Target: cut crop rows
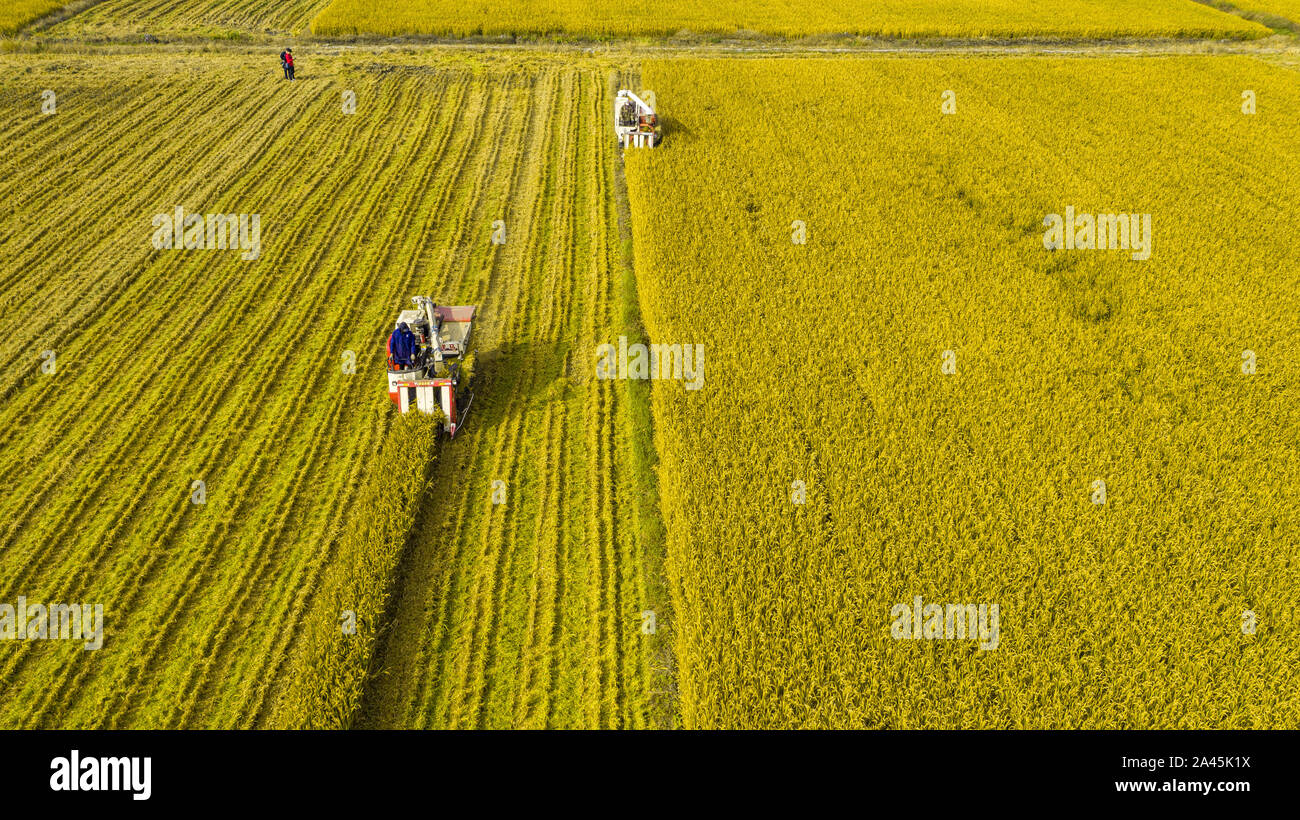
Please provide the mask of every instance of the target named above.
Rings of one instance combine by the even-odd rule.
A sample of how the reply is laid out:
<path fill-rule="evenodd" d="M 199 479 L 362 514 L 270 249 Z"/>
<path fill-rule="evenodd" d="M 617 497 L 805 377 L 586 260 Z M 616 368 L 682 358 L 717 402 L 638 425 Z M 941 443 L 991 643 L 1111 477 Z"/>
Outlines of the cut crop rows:
<path fill-rule="evenodd" d="M 0 300 L 5 341 L 0 346 L 0 483 L 0 599 L 103 604 L 105 647 L 94 652 L 60 641 L 8 641 L 0 650 L 0 672 L 8 686 L 0 726 L 121 727 L 277 725 L 276 692 L 304 668 L 292 662 L 310 625 L 338 619 L 331 587 L 348 574 L 337 547 L 346 532 L 375 525 L 352 507 L 376 462 L 393 415 L 383 390 L 383 340 L 394 315 L 416 293 L 482 305 L 483 386 L 471 422 L 436 479 L 443 490 L 420 519 L 451 510 L 445 494 L 478 508 L 461 489 L 486 480 L 459 472 L 476 463 L 511 478 L 532 469 L 536 438 L 519 423 L 537 401 L 511 387 L 561 367 L 540 344 L 558 345 L 571 319 L 578 257 L 560 253 L 577 227 L 600 234 L 600 193 L 574 180 L 608 171 L 610 150 L 582 136 L 583 156 L 562 155 L 577 148 L 575 94 L 592 117 L 598 71 L 503 59 L 472 66 L 322 60 L 312 82 L 278 83 L 238 57 L 76 59 L 74 68 L 39 59 L 30 75 L 10 71 L 0 88 L 8 138 L 0 148 L 6 202 L 18 203 L 0 225 Z M 463 673 L 459 692 L 472 715 L 482 692 L 514 693 L 509 675 L 497 673 L 519 612 L 503 607 L 524 581 L 509 558 L 532 547 L 532 526 L 562 509 L 529 500 L 526 487 L 512 487 L 512 528 L 468 514 L 467 529 L 497 561 L 476 566 L 482 597 L 444 603 L 466 611 L 463 652 L 439 660 Z M 257 213 L 262 227 L 260 259 L 244 262 L 237 251 L 169 251 L 150 248 L 151 217 L 179 205 L 194 213 Z M 635 707 L 639 684 L 605 671 L 591 680 L 629 692 L 614 699 Z M 491 222 L 504 216 L 518 248 L 490 246 Z M 613 576 L 579 562 L 565 571 L 590 574 L 595 596 Z M 60 88 L 57 114 L 39 115 L 40 88 Z M 605 641 L 634 640 L 634 622 L 601 634 Z M 357 114 L 340 111 L 343 89 L 356 91 Z M 41 372 L 43 349 L 57 351 L 55 374 Z M 412 466 L 411 491 L 421 498 L 423 462 Z M 195 480 L 206 482 L 206 504 L 190 503 Z M 415 552 L 462 548 L 462 544 L 422 542 Z M 584 276 L 603 276 L 604 263 L 582 260 Z M 356 374 L 343 373 L 344 352 L 356 353 Z M 579 416 L 572 401 L 544 411 Z M 549 162 L 566 170 L 542 186 Z M 550 147 L 540 163 L 527 143 Z"/>

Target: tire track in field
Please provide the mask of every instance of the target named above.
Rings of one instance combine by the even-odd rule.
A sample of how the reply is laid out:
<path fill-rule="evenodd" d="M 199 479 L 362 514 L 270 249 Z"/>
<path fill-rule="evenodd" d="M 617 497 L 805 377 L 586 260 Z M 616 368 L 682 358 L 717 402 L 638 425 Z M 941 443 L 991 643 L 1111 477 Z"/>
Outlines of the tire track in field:
<path fill-rule="evenodd" d="M 558 342 L 556 328 L 570 292 L 569 273 L 572 268 L 572 225 L 571 212 L 577 164 L 574 123 L 579 76 L 567 71 L 562 78 L 561 91 L 565 105 L 559 116 L 559 132 L 562 136 L 551 164 L 557 169 L 552 179 L 551 207 L 546 234 L 548 244 L 540 259 L 539 272 L 545 269 L 552 298 L 549 304 L 543 301 L 548 288 L 539 288 L 536 294 L 536 329 L 532 341 L 536 355 L 529 395 L 537 388 L 539 372 L 545 372 L 547 364 L 540 358 Z M 472 678 L 466 689 L 471 698 L 468 710 L 478 727 L 484 727 L 485 705 L 489 702 L 495 676 L 490 674 L 498 656 L 501 628 L 508 590 L 516 585 L 514 568 L 519 549 L 517 534 L 520 526 L 512 526 L 504 531 L 500 566 L 494 578 L 489 608 L 483 620 L 481 660 L 472 671 Z M 521 409 L 521 433 L 530 428 L 528 406 Z M 543 439 L 547 445 L 539 451 L 549 454 L 554 452 L 551 439 Z M 523 460 L 523 452 L 511 458 L 517 470 Z M 535 500 L 538 517 L 545 515 L 539 500 Z M 547 414 L 554 412 L 554 405 L 547 407 Z"/>
<path fill-rule="evenodd" d="M 485 504 L 489 497 L 482 491 L 495 476 L 486 469 L 489 452 L 489 429 L 482 427 L 487 423 L 489 410 L 480 408 L 479 429 L 470 431 L 473 453 L 464 460 L 468 465 L 457 502 L 440 529 L 440 543 L 452 545 L 452 551 L 440 576 L 440 615 L 435 621 L 428 645 L 438 647 L 432 658 L 417 667 L 423 673 L 411 690 L 417 694 L 411 704 L 421 715 L 414 720 L 415 726 L 435 725 L 432 713 L 444 691 L 452 642 L 460 622 L 456 605 L 463 599 L 458 586 L 466 582 L 462 571 L 472 546 L 468 523 L 474 507 L 473 498 Z M 507 225 L 532 226 L 539 200 L 526 196 L 533 188 L 532 180 L 544 178 L 546 171 L 547 146 L 551 138 L 545 109 L 537 105 L 538 98 L 553 98 L 556 93 L 555 77 L 552 71 L 535 80 L 527 94 L 532 108 L 527 132 L 518 143 L 528 161 L 517 163 L 511 189 Z M 500 348 L 510 336 L 509 323 L 516 316 L 525 285 L 522 277 L 514 274 L 527 254 L 526 244 L 516 253 L 517 244 L 506 244 L 504 253 L 495 256 L 483 301 L 487 322 L 480 341 L 481 349 Z M 496 297 L 501 289 L 493 284 L 505 276 L 503 297 Z M 495 405 L 498 396 L 485 396 L 481 400 Z M 494 379 L 488 387 L 499 395 L 500 389 Z"/>
<path fill-rule="evenodd" d="M 550 634 L 552 624 L 557 620 L 554 597 L 559 575 L 555 557 L 560 548 L 563 515 L 539 519 L 533 541 L 540 547 L 533 550 L 534 559 L 529 576 L 532 580 L 528 594 L 525 639 L 521 651 L 521 683 L 514 691 L 511 726 L 527 727 L 532 723 L 530 707 L 534 704 L 533 680 L 539 676 L 549 677 L 549 668 L 537 669 L 552 660 L 549 653 L 538 659 L 537 634 Z M 543 509 L 561 510 L 568 466 L 567 451 L 561 447 L 559 463 L 544 473 Z M 553 414 L 548 411 L 545 441 L 566 440 L 562 429 L 558 435 L 552 429 L 564 423 L 563 414 L 557 422 Z M 553 606 L 548 609 L 542 606 L 543 598 Z M 549 691 L 543 688 L 539 696 L 545 699 Z"/>
<path fill-rule="evenodd" d="M 594 350 L 597 305 L 604 295 L 598 286 L 607 261 L 596 252 L 601 233 L 589 234 L 581 250 L 594 261 L 584 266 L 583 290 L 577 292 L 576 270 L 568 290 L 582 295 L 569 313 L 567 336 L 577 333 L 577 343 L 569 350 L 560 375 L 582 385 L 583 400 L 566 408 L 566 415 L 579 433 L 566 446 L 574 452 L 566 461 L 566 493 L 559 506 L 564 510 L 558 548 L 560 568 L 554 595 L 554 613 L 547 646 L 547 687 L 538 700 L 539 718 L 546 726 L 606 726 L 611 724 L 600 715 L 599 702 L 608 688 L 609 676 L 602 672 L 602 656 L 607 650 L 608 632 L 602 631 L 607 591 L 600 563 L 610 536 L 608 506 L 598 474 L 604 462 L 599 433 L 605 423 L 598 410 L 600 393 L 607 385 L 586 377 L 585 369 L 574 374 L 575 353 L 581 353 L 581 361 Z M 599 201 L 591 198 L 603 190 L 598 180 L 607 167 L 600 164 L 603 127 L 582 128 L 582 134 L 599 134 L 579 143 L 585 166 L 596 170 L 580 178 L 588 209 L 599 209 Z M 593 84 L 590 104 L 598 122 L 604 121 L 600 115 L 602 96 Z M 580 515 L 579 540 L 572 539 L 567 522 Z"/>
<path fill-rule="evenodd" d="M 429 634 L 404 637 L 406 628 L 420 625 L 419 604 L 427 596 L 431 603 L 423 611 L 430 611 L 436 602 L 444 610 L 451 600 L 444 589 L 450 574 L 419 560 L 419 543 L 426 543 L 431 536 L 423 525 L 433 517 L 430 505 L 425 506 L 416 525 L 417 541 L 416 554 L 398 592 L 394 624 L 385 645 L 380 650 L 385 668 L 371 682 L 362 716 L 368 720 L 375 700 L 400 687 L 390 682 L 392 673 L 425 672 L 410 685 L 399 688 L 410 694 L 402 700 L 400 725 L 412 725 L 415 719 L 411 711 L 423 703 L 421 693 L 429 678 L 435 676 L 434 661 L 427 659 L 427 648 L 438 644 L 446 634 L 444 617 L 434 618 Z M 448 444 L 443 450 L 439 474 L 472 476 L 481 472 L 472 466 L 483 455 L 481 450 L 464 451 L 478 439 L 484 411 L 480 409 L 477 419 L 458 440 L 466 444 Z M 518 188 L 518 178 L 528 166 L 521 161 L 524 150 L 538 130 L 538 117 L 528 117 L 527 134 L 509 141 L 510 149 L 507 166 L 512 171 L 503 186 L 508 192 Z M 492 296 L 473 299 L 482 307 L 482 325 L 476 332 L 478 350 L 491 348 L 493 320 L 500 313 Z M 529 80 L 527 90 L 521 90 L 518 75 L 512 75 L 506 84 L 505 102 L 513 122 L 521 104 L 531 100 L 533 81 Z M 436 541 L 452 550 L 451 564 L 460 554 L 463 539 L 449 535 L 461 532 L 460 518 L 444 521 Z M 485 217 L 504 216 L 508 225 L 519 224 L 513 212 L 487 212 L 485 200 L 492 201 L 491 185 L 476 199 L 477 224 L 486 224 Z M 456 499 L 449 507 L 462 517 L 471 492 L 472 482 L 465 479 L 454 486 Z M 413 659 L 392 671 L 393 660 L 386 656 L 407 644 L 413 645 Z M 500 163 L 498 150 L 485 168 L 478 184 L 485 178 L 499 177 L 496 172 Z M 489 280 L 504 265 L 501 254 L 491 253 Z M 466 255 L 464 271 L 468 272 L 476 264 L 472 252 Z M 449 246 L 458 249 L 466 244 L 459 232 Z M 447 293 L 451 286 L 449 278 L 445 276 L 439 291 Z M 417 260 L 416 271 L 423 270 L 423 260 Z M 459 278 L 460 290 L 467 279 L 463 276 Z"/>
<path fill-rule="evenodd" d="M 645 571 L 645 557 L 639 550 L 631 526 L 625 531 L 620 526 L 620 504 L 615 490 L 620 472 L 626 467 L 618 455 L 618 439 L 614 422 L 618 404 L 614 386 L 607 381 L 598 381 L 592 391 L 595 410 L 588 413 L 596 422 L 605 450 L 606 463 L 596 471 L 603 478 L 611 544 L 617 560 L 614 615 L 615 619 L 615 648 L 619 682 L 614 705 L 623 711 L 614 726 L 641 728 L 644 721 L 645 667 L 633 659 L 647 656 L 627 643 L 639 641 L 639 628 L 629 629 L 623 620 L 628 615 L 623 589 L 630 583 L 644 603 L 649 601 L 645 588 L 634 581 Z M 602 227 L 595 239 L 597 265 L 593 271 L 595 304 L 588 327 L 588 337 L 595 345 L 610 340 L 603 337 L 616 321 L 610 304 L 614 270 L 618 269 L 610 248 L 610 231 L 617 223 L 610 180 L 614 167 L 615 158 L 609 140 L 595 140 L 593 147 L 593 165 L 603 171 L 595 177 L 596 195 L 592 202 L 591 223 Z M 605 94 L 596 93 L 593 117 L 598 121 L 603 110 L 610 107 L 612 99 Z"/>
<path fill-rule="evenodd" d="M 538 338 L 544 341 L 543 349 L 553 348 L 557 358 L 567 346 L 565 329 L 571 320 L 570 302 L 575 291 L 575 257 L 579 241 L 574 220 L 589 167 L 580 151 L 587 124 L 581 123 L 582 103 L 587 99 L 589 75 L 582 73 L 570 76 L 573 86 L 565 90 L 565 98 L 575 102 L 563 112 L 562 132 L 569 137 L 559 149 L 560 168 L 548 233 L 550 245 L 546 254 L 546 266 L 551 272 L 549 293 L 551 298 L 541 311 Z M 569 402 L 566 395 L 547 403 L 545 428 L 552 428 L 552 415 L 558 416 L 558 432 L 539 439 L 546 444 L 538 449 L 539 498 L 545 499 L 552 481 L 557 485 L 555 506 L 547 507 L 539 503 L 535 535 L 531 541 L 534 566 L 538 563 L 541 552 L 553 553 L 557 546 L 540 539 L 540 528 L 550 520 L 564 518 L 564 497 L 558 488 L 563 486 L 571 464 L 568 456 Z M 531 668 L 524 667 L 513 674 L 515 693 L 506 692 L 506 700 L 498 704 L 494 712 L 484 712 L 480 726 L 495 717 L 495 722 L 510 725 L 516 712 L 515 705 L 527 692 Z M 504 595 L 496 604 L 494 611 L 508 613 L 510 621 L 528 623 L 534 620 L 538 595 L 536 574 L 530 573 L 527 593 L 519 596 L 518 611 L 507 610 Z M 500 644 L 502 631 L 498 628 L 491 653 L 482 675 L 482 701 L 486 709 L 492 710 L 493 681 L 504 675 L 492 664 L 502 653 Z M 555 384 L 562 384 L 567 395 L 568 385 L 563 380 L 569 370 L 571 353 L 565 351 L 563 360 L 556 364 Z M 521 644 L 513 657 L 524 658 L 533 635 L 526 629 Z M 515 572 L 508 572 L 506 577 L 515 578 Z"/>
<path fill-rule="evenodd" d="M 460 611 L 463 629 L 458 628 L 453 667 L 458 688 L 451 696 L 447 716 L 448 725 L 472 725 L 476 718 L 470 680 L 483 637 L 483 624 L 489 619 L 492 606 L 489 601 L 498 585 L 509 532 L 515 519 L 513 512 L 517 503 L 491 506 L 480 524 L 480 549 L 467 602 L 471 612 Z M 502 432 L 499 436 L 491 476 L 505 480 L 519 498 L 519 448 L 525 434 L 529 389 L 536 381 L 523 376 L 510 391 Z M 539 294 L 535 282 L 542 269 L 541 249 L 543 241 L 541 218 L 531 223 L 524 254 L 527 276 L 521 277 L 522 309 L 510 315 L 507 338 L 534 344 L 525 372 L 536 374 L 539 356 L 535 350 L 537 338 L 533 329 Z M 534 212 L 544 214 L 553 204 L 555 165 L 552 161 L 556 143 L 556 129 L 548 129 L 544 154 L 547 158 Z M 551 76 L 552 85 L 544 112 L 553 112 L 562 92 L 560 78 Z M 463 711 L 472 711 L 462 722 Z"/>
<path fill-rule="evenodd" d="M 617 582 L 612 491 L 609 481 L 612 474 L 612 460 L 602 424 L 603 418 L 598 414 L 588 422 L 589 440 L 588 447 L 593 456 L 590 492 L 588 499 L 588 526 L 594 537 L 589 541 L 598 552 L 588 567 L 588 579 L 594 593 L 588 596 L 589 605 L 597 606 L 596 610 L 589 609 L 588 618 L 600 627 L 595 631 L 596 643 L 590 654 L 596 661 L 593 677 L 599 682 L 599 708 L 589 718 L 595 721 L 590 724 L 605 727 L 616 725 L 613 718 L 620 695 L 618 688 L 621 680 L 606 661 L 611 649 L 618 650 L 618 619 L 621 613 Z M 610 386 L 605 382 L 595 382 L 591 388 L 598 398 Z"/>
<path fill-rule="evenodd" d="M 558 678 L 557 645 L 562 634 L 566 548 L 570 534 L 569 492 L 580 483 L 569 476 L 584 461 L 571 458 L 570 449 L 579 450 L 578 440 L 569 441 L 569 428 L 584 429 L 599 421 L 586 412 L 587 402 L 576 408 L 566 400 L 559 415 L 561 445 L 551 457 L 560 465 L 547 470 L 547 491 L 555 496 L 546 506 L 557 514 L 547 517 L 545 537 L 539 525 L 535 555 L 546 562 L 549 572 L 532 572 L 533 583 L 529 592 L 528 632 L 523 654 L 526 659 L 523 680 L 512 705 L 513 726 L 551 726 L 551 710 Z M 570 274 L 563 287 L 564 294 L 577 297 L 569 309 L 556 306 L 551 334 L 558 339 L 572 336 L 575 315 L 583 325 L 576 342 L 579 350 L 592 339 L 595 319 L 587 288 L 578 289 L 576 257 L 580 249 L 590 254 L 591 248 L 581 241 L 575 227 L 575 216 L 580 206 L 588 209 L 584 215 L 589 218 L 592 205 L 591 179 L 603 173 L 598 156 L 587 152 L 600 139 L 591 135 L 592 129 L 603 136 L 599 114 L 601 98 L 593 77 L 582 75 L 580 98 L 593 107 L 594 116 L 575 129 L 579 136 L 571 154 L 575 159 L 574 211 L 568 214 L 567 231 L 574 239 L 567 245 L 565 265 Z M 560 377 L 572 381 L 573 352 L 570 348 L 560 369 Z M 597 386 L 578 376 L 577 381 L 590 392 Z M 582 443 L 588 458 L 594 452 L 587 442 Z M 599 258 L 593 268 L 599 273 Z"/>

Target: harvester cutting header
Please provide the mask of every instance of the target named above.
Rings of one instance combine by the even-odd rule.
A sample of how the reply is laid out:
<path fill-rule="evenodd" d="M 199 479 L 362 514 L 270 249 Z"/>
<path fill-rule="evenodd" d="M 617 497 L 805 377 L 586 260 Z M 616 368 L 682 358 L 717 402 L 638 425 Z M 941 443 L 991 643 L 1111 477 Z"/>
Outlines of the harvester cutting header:
<path fill-rule="evenodd" d="M 473 355 L 469 350 L 472 326 L 476 311 L 475 306 L 438 306 L 427 296 L 416 296 L 411 300 L 417 307 L 400 312 L 387 344 L 387 379 L 389 396 L 403 414 L 413 409 L 425 413 L 441 411 L 445 418 L 444 429 L 453 436 L 464 423 L 472 401 L 469 385 L 472 373 Z"/>
<path fill-rule="evenodd" d="M 615 131 L 620 143 L 624 148 L 639 147 L 654 148 L 661 140 L 661 133 L 656 113 L 651 106 L 630 90 L 623 89 L 618 91 L 614 106 Z"/>

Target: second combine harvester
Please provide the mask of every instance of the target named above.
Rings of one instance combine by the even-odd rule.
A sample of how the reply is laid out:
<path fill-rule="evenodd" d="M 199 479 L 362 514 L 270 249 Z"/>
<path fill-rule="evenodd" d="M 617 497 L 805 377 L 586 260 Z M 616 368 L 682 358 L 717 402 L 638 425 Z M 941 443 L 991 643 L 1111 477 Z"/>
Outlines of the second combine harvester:
<path fill-rule="evenodd" d="M 626 88 L 618 91 L 614 104 L 614 121 L 616 134 L 622 147 L 626 148 L 639 147 L 654 148 L 661 140 L 661 133 L 655 109 L 639 96 Z"/>

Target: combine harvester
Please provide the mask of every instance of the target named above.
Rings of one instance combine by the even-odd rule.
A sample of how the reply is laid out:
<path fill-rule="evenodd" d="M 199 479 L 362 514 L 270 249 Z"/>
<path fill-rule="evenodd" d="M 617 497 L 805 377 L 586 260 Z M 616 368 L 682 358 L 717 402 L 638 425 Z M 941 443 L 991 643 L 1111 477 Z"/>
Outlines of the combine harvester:
<path fill-rule="evenodd" d="M 624 89 L 618 91 L 614 105 L 614 116 L 615 132 L 623 148 L 640 147 L 654 148 L 662 139 L 655 110 L 638 96 L 629 90 Z"/>
<path fill-rule="evenodd" d="M 473 320 L 476 312 L 476 306 L 437 306 L 430 297 L 416 296 L 412 300 L 417 307 L 400 312 L 387 344 L 387 376 L 389 396 L 403 414 L 413 409 L 425 413 L 441 411 L 445 418 L 444 430 L 452 436 L 464 425 L 472 400 L 469 385 L 471 367 L 461 368 L 467 361 Z M 394 338 L 404 324 L 414 338 L 410 349 L 394 350 Z"/>

